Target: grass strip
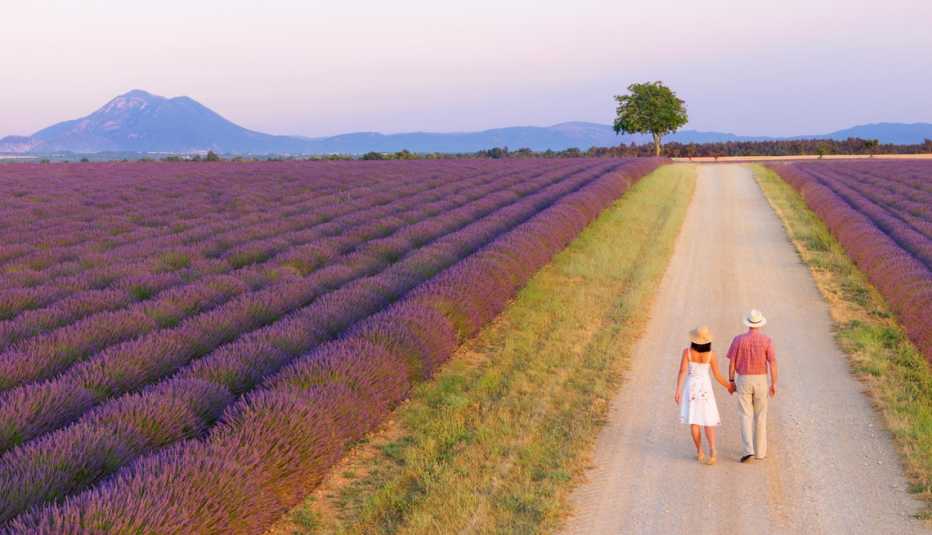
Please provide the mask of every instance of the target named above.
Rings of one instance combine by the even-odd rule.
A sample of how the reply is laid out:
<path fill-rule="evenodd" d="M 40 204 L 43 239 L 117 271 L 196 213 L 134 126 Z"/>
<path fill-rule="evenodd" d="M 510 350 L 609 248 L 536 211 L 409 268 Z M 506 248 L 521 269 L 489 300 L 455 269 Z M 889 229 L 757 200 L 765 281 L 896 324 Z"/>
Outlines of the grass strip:
<path fill-rule="evenodd" d="M 572 244 L 532 278 L 501 316 L 467 344 L 428 382 L 419 386 L 384 427 L 353 449 L 313 494 L 269 532 L 275 534 L 342 534 L 533 533 L 558 527 L 568 506 L 568 494 L 583 473 L 598 432 L 607 417 L 608 402 L 620 384 L 634 340 L 644 329 L 651 300 L 667 265 L 695 185 L 695 167 L 690 165 L 665 166 L 644 178 L 599 217 Z"/>
<path fill-rule="evenodd" d="M 830 305 L 836 341 L 849 358 L 851 369 L 866 387 L 893 436 L 902 457 L 905 470 L 910 481 L 910 491 L 918 495 L 929 505 L 919 516 L 927 521 L 932 520 L 932 371 L 926 360 L 909 339 L 882 296 L 852 261 L 818 216 L 810 210 L 799 193 L 776 173 L 756 163 L 753 167 L 755 177 L 771 205 L 782 221 L 800 257 L 809 267 L 820 291 Z"/>

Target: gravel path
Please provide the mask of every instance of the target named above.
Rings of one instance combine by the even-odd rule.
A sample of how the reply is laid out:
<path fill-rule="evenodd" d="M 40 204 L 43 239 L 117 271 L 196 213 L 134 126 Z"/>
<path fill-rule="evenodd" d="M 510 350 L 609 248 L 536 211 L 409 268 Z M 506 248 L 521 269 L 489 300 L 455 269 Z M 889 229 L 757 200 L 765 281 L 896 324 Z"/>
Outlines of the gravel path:
<path fill-rule="evenodd" d="M 599 437 L 588 479 L 571 497 L 575 511 L 564 532 L 568 534 L 841 534 L 845 535 L 931 533 L 910 516 L 922 507 L 909 493 L 891 440 L 859 384 L 848 372 L 846 359 L 834 344 L 827 307 L 746 166 L 702 165 L 696 192 L 670 265 L 661 285 L 646 334 L 639 340 L 627 380 L 612 403 L 609 421 Z M 679 424 L 673 389 L 680 351 L 686 344 L 686 332 L 696 324 L 709 324 L 715 336 L 714 347 L 723 370 L 728 370 L 725 355 L 730 338 L 743 330 L 740 321 L 742 310 L 759 307 L 770 321 L 764 332 L 774 337 L 780 369 L 780 390 L 769 406 L 769 459 L 746 465 L 739 464 L 740 446 L 736 399 L 715 384 L 723 424 L 719 429 L 719 465 L 701 466 L 695 461 L 687 427 Z"/>

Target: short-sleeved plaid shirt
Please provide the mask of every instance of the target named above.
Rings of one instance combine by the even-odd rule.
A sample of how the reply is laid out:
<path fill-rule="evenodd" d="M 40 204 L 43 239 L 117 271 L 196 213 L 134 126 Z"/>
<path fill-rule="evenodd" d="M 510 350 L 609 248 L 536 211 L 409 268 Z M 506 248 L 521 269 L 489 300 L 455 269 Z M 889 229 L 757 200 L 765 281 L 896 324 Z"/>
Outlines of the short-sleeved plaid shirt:
<path fill-rule="evenodd" d="M 736 372 L 740 375 L 765 375 L 767 371 L 767 363 L 774 363 L 776 359 L 772 341 L 769 337 L 761 333 L 757 329 L 753 329 L 748 332 L 737 336 L 733 340 L 727 354 L 727 359 L 735 359 Z"/>

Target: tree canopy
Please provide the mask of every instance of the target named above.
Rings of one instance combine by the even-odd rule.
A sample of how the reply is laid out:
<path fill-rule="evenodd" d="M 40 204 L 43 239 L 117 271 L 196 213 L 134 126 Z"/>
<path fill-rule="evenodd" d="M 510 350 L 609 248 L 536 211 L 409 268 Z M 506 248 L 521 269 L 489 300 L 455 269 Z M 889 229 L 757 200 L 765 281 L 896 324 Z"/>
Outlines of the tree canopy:
<path fill-rule="evenodd" d="M 629 94 L 614 97 L 618 103 L 614 125 L 615 133 L 648 133 L 652 135 L 656 155 L 660 156 L 662 137 L 674 132 L 688 122 L 688 118 L 684 102 L 669 88 L 659 82 L 635 83 L 628 86 Z"/>

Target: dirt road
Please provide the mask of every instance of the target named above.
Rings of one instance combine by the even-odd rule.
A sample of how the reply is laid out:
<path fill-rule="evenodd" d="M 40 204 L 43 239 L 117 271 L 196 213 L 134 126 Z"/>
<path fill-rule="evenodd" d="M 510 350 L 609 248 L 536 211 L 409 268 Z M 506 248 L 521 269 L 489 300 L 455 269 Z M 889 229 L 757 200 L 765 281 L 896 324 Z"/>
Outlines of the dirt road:
<path fill-rule="evenodd" d="M 808 272 L 798 258 L 781 225 L 746 167 L 735 165 L 704 165 L 700 169 L 696 192 L 674 254 L 658 294 L 647 331 L 638 344 L 627 379 L 613 403 L 609 420 L 598 441 L 588 480 L 572 497 L 575 511 L 565 530 L 565 534 L 774 534 L 793 533 L 846 535 L 928 533 L 911 515 L 921 507 L 908 493 L 892 442 L 833 341 L 828 310 Z M 769 322 L 764 331 L 775 339 L 780 371 L 780 389 L 769 410 L 769 458 L 746 466 L 736 461 L 741 454 L 736 399 L 716 385 L 716 394 L 723 422 L 719 430 L 719 464 L 711 467 L 697 464 L 686 426 L 679 424 L 673 393 L 678 358 L 690 327 L 708 323 L 716 337 L 712 346 L 726 371 L 725 351 L 732 336 L 742 331 L 741 312 L 752 307 L 761 308 Z"/>

